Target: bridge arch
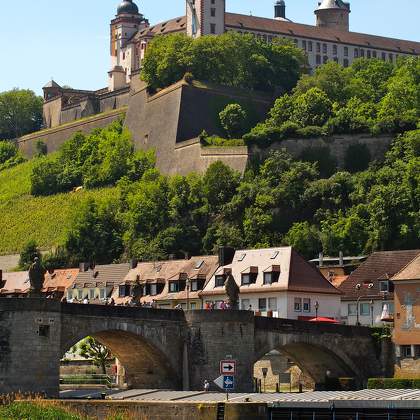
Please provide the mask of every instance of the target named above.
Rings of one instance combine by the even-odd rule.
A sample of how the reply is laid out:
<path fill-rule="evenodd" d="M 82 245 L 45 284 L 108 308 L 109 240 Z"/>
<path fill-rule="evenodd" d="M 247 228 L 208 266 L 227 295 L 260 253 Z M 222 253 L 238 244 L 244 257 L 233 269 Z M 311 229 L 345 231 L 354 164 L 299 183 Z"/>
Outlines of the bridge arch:
<path fill-rule="evenodd" d="M 68 319 L 63 323 L 61 334 L 61 344 L 60 349 L 61 358 L 71 347 L 90 335 L 103 345 L 107 347 L 120 362 L 125 369 L 128 388 L 159 389 L 182 389 L 182 357 L 184 349 L 184 336 L 181 326 L 175 322 L 150 321 L 139 319 L 103 318 L 79 316 L 76 320 Z"/>

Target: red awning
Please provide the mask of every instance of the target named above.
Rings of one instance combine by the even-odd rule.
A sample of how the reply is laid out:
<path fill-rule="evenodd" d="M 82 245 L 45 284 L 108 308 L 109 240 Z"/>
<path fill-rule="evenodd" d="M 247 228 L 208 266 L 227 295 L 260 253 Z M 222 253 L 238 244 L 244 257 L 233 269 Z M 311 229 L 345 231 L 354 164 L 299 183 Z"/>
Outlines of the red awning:
<path fill-rule="evenodd" d="M 339 321 L 335 320 L 331 318 L 319 317 L 311 319 L 310 318 L 309 322 L 315 322 L 326 323 L 339 324 Z"/>

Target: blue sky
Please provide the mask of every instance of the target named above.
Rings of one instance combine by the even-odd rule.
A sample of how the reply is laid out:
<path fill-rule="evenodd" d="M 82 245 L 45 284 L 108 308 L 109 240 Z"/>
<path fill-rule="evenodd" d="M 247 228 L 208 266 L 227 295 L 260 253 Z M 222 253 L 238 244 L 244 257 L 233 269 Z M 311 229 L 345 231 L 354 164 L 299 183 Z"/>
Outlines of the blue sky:
<path fill-rule="evenodd" d="M 109 64 L 109 21 L 114 16 L 119 0 L 21 0 L 17 1 L 1 1 L 2 24 L 0 30 L 2 61 L 0 68 L 0 92 L 14 87 L 29 88 L 40 94 L 43 85 L 52 77 L 59 83 L 82 89 L 97 89 L 106 86 Z M 420 0 L 352 0 L 351 30 L 393 37 L 420 41 L 420 30 L 418 20 L 420 13 Z M 140 11 L 153 23 L 185 14 L 185 0 L 137 0 Z M 273 8 L 274 0 L 227 0 L 227 11 L 269 17 L 273 16 Z M 295 22 L 313 24 L 314 20 L 313 12 L 318 0 L 287 0 L 287 16 Z"/>

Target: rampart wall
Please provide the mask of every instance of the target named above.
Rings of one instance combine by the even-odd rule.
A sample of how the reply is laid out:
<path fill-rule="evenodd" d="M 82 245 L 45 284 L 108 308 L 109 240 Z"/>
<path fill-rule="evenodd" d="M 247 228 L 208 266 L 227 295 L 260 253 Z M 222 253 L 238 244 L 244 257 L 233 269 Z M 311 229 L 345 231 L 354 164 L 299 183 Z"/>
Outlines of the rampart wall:
<path fill-rule="evenodd" d="M 164 174 L 186 174 L 193 172 L 203 173 L 211 163 L 220 160 L 242 173 L 250 161 L 261 160 L 267 157 L 271 151 L 284 149 L 296 158 L 300 158 L 304 153 L 329 153 L 340 169 L 345 167 L 345 158 L 350 145 L 365 145 L 369 151 L 372 159 L 382 159 L 392 140 L 392 136 L 372 137 L 366 134 L 356 135 L 339 135 L 327 138 L 290 139 L 275 143 L 266 149 L 254 145 L 250 147 L 201 147 L 198 137 L 204 129 L 211 135 L 224 135 L 219 120 L 219 113 L 227 104 L 237 102 L 245 108 L 252 126 L 263 120 L 271 104 L 271 98 L 238 90 L 203 84 L 196 82 L 191 85 L 181 81 L 153 95 L 149 94 L 145 85 L 140 82 L 132 84 L 131 92 L 125 91 L 115 95 L 103 95 L 99 106 L 101 111 L 118 107 L 118 109 L 25 136 L 18 140 L 19 147 L 26 156 L 30 157 L 34 154 L 37 141 L 40 140 L 47 144 L 48 152 L 54 152 L 77 131 L 89 132 L 96 128 L 102 128 L 126 113 L 125 125 L 131 132 L 136 149 L 155 149 L 157 157 L 157 166 Z M 63 110 L 69 113 L 69 121 L 76 116 L 80 110 L 76 104 Z M 128 107 L 123 106 L 128 103 Z"/>

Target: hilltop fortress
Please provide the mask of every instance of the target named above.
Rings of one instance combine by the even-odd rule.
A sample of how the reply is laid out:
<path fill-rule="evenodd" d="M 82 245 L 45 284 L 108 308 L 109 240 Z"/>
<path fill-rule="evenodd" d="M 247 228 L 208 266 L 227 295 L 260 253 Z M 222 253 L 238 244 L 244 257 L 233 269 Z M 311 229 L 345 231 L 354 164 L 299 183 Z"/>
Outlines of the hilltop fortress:
<path fill-rule="evenodd" d="M 257 17 L 226 12 L 226 0 L 185 0 L 186 15 L 152 25 L 132 0 L 125 0 L 118 6 L 115 18 L 111 22 L 110 43 L 111 68 L 108 74 L 108 87 L 97 91 L 80 90 L 65 88 L 51 80 L 44 88 L 44 116 L 45 130 L 25 136 L 18 140 L 19 147 L 30 157 L 34 152 L 36 143 L 40 140 L 47 144 L 49 153 L 55 150 L 76 131 L 88 132 L 95 128 L 104 126 L 124 115 L 126 125 L 132 133 L 136 148 L 155 148 L 157 155 L 157 165 L 164 173 L 186 173 L 192 171 L 202 171 L 215 160 L 221 160 L 238 170 L 243 171 L 252 152 L 245 147 L 225 148 L 202 148 L 197 138 L 203 129 L 212 134 L 221 134 L 217 116 L 227 103 L 238 102 L 250 109 L 256 123 L 263 118 L 272 103 L 272 97 L 215 86 L 180 82 L 153 95 L 149 94 L 139 74 L 148 44 L 155 36 L 173 33 L 184 33 L 194 38 L 211 34 L 217 35 L 227 31 L 252 34 L 266 42 L 271 42 L 276 38 L 288 38 L 305 51 L 311 70 L 331 59 L 347 67 L 358 57 L 375 58 L 393 62 L 400 56 L 420 55 L 420 43 L 352 32 L 350 30 L 350 4 L 339 0 L 322 0 L 315 10 L 316 22 L 314 26 L 296 23 L 287 17 L 285 0 L 275 1 L 273 18 Z M 382 153 L 390 141 L 375 143 L 373 139 L 360 137 L 356 139 L 339 139 L 334 152 L 340 161 L 344 145 L 348 141 L 367 142 L 373 153 Z M 298 141 L 293 141 L 287 148 L 296 156 L 303 150 Z"/>

